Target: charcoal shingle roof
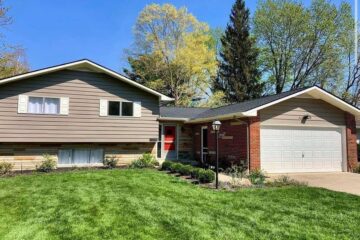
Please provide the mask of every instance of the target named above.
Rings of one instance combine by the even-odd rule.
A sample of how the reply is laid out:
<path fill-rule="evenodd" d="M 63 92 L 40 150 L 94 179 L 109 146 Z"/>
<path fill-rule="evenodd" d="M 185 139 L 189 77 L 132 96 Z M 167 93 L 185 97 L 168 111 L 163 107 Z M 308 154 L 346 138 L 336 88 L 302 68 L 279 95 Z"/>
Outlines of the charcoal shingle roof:
<path fill-rule="evenodd" d="M 211 108 L 201 108 L 183 107 L 160 107 L 160 116 L 164 118 L 193 118 L 202 113 L 210 109 Z"/>
<path fill-rule="evenodd" d="M 224 115 L 235 113 L 244 112 L 248 111 L 261 106 L 283 98 L 299 92 L 304 90 L 307 88 L 298 89 L 277 94 L 263 97 L 238 103 L 228 105 L 216 108 L 195 108 L 173 107 L 160 107 L 160 117 L 181 118 L 197 119 L 200 118 L 209 118 Z"/>

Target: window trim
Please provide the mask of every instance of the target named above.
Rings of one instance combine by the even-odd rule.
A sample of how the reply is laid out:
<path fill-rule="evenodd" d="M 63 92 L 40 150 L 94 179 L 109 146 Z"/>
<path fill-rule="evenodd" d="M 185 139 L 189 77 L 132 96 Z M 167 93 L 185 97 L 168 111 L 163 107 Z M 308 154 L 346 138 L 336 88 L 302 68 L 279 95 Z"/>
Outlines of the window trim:
<path fill-rule="evenodd" d="M 27 114 L 42 115 L 62 115 L 61 112 L 61 97 L 42 96 L 40 96 L 28 95 L 27 103 L 27 107 L 26 112 Z M 59 103 L 58 113 L 46 113 L 44 112 L 45 104 L 45 100 L 46 98 L 51 99 L 58 99 Z M 35 113 L 29 112 L 29 108 L 30 98 L 42 98 L 42 112 L 40 113 Z"/>
<path fill-rule="evenodd" d="M 107 100 L 108 104 L 107 105 L 107 117 L 112 117 L 129 118 L 135 118 L 134 109 L 134 103 L 136 103 L 132 101 L 120 100 Z M 128 103 L 132 103 L 132 115 L 126 116 L 122 115 L 122 103 L 125 103 L 123 102 Z M 110 115 L 109 112 L 110 102 L 117 102 L 121 103 L 119 105 L 119 115 Z"/>

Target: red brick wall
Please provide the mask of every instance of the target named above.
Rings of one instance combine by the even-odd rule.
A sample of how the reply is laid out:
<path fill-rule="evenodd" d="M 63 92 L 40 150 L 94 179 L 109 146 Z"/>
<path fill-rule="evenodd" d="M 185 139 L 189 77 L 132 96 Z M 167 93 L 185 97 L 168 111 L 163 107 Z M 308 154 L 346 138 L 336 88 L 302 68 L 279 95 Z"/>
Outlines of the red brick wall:
<path fill-rule="evenodd" d="M 224 163 L 228 165 L 235 164 L 240 164 L 242 160 L 246 165 L 247 153 L 247 124 L 234 120 L 225 120 L 220 122 L 222 123 L 219 134 L 219 160 Z M 208 126 L 208 136 L 209 160 L 215 161 L 216 155 L 216 150 L 215 133 L 212 129 L 212 122 L 206 123 L 193 125 L 194 147 L 194 155 L 196 160 L 201 161 L 201 126 Z M 242 121 L 246 121 L 246 119 L 242 119 Z"/>
<path fill-rule="evenodd" d="M 250 138 L 249 145 L 250 168 L 250 170 L 256 169 L 260 169 L 260 117 L 258 116 L 256 117 L 251 117 L 248 119 L 249 125 L 249 134 Z"/>
<path fill-rule="evenodd" d="M 354 115 L 347 113 L 345 113 L 346 131 L 347 152 L 347 159 L 348 171 L 352 171 L 355 166 L 356 168 L 358 160 L 357 151 L 357 146 L 356 139 L 357 141 L 356 126 L 356 121 Z"/>

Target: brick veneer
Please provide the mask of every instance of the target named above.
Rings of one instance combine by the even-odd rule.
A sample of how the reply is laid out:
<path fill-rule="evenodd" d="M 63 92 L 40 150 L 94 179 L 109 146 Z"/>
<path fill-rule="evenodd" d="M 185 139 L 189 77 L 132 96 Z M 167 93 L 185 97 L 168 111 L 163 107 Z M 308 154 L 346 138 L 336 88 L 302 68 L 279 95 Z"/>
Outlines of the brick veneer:
<path fill-rule="evenodd" d="M 247 119 L 241 119 L 242 123 L 236 120 L 222 120 L 221 123 L 222 123 L 219 134 L 219 161 L 229 165 L 232 163 L 235 164 L 241 164 L 241 162 L 246 164 L 247 154 L 247 125 L 246 123 Z M 200 162 L 201 158 L 200 154 L 201 142 L 201 126 L 207 126 L 208 130 L 208 144 L 209 154 L 208 156 L 211 161 L 215 160 L 216 149 L 215 140 L 215 133 L 212 129 L 212 124 L 211 122 L 205 123 L 193 125 L 194 152 L 195 159 Z"/>
<path fill-rule="evenodd" d="M 354 115 L 347 113 L 345 113 L 346 133 L 347 153 L 347 161 L 348 171 L 352 171 L 354 167 L 356 167 L 358 161 L 357 150 L 357 144 L 356 139 L 357 141 L 356 125 L 356 121 Z"/>
<path fill-rule="evenodd" d="M 249 148 L 250 166 L 250 170 L 259 169 L 260 169 L 260 121 L 260 117 L 258 116 L 256 117 L 252 117 L 248 118 L 249 128 Z"/>
<path fill-rule="evenodd" d="M 43 154 L 51 154 L 57 162 L 57 156 L 59 149 L 86 148 L 103 148 L 106 157 L 107 155 L 115 156 L 119 159 L 118 165 L 128 165 L 134 160 L 141 156 L 142 153 L 147 152 L 151 152 L 152 154 L 156 154 L 156 150 L 155 143 L 148 142 L 150 143 L 116 143 L 82 144 L 78 144 L 74 143 L 70 144 L 42 143 L 0 143 L 0 162 L 8 162 L 14 164 L 14 170 L 32 170 L 43 161 Z"/>

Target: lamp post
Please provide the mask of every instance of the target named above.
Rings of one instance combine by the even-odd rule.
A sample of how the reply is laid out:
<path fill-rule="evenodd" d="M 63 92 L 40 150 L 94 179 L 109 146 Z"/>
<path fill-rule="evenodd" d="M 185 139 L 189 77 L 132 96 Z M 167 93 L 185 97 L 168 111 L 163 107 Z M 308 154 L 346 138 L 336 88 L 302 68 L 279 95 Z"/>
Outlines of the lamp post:
<path fill-rule="evenodd" d="M 212 127 L 215 132 L 216 144 L 216 189 L 218 189 L 218 170 L 219 166 L 218 161 L 219 157 L 218 144 L 219 132 L 221 124 L 221 122 L 217 120 L 212 123 Z"/>

